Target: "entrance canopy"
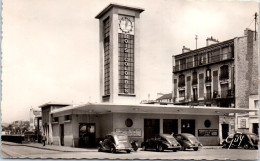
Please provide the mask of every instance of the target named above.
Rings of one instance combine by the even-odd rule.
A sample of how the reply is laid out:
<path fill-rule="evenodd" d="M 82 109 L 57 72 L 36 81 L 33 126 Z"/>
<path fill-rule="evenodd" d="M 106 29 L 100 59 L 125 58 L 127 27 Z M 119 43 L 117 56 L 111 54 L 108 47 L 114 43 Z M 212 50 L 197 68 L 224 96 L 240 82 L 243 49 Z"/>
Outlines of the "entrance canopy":
<path fill-rule="evenodd" d="M 65 113 L 80 114 L 96 114 L 117 113 L 141 113 L 162 114 L 177 114 L 198 115 L 226 115 L 230 113 L 240 113 L 255 112 L 259 110 L 257 109 L 254 110 L 250 109 L 234 108 L 218 107 L 214 107 L 194 106 L 172 105 L 167 105 L 145 104 L 127 104 L 95 103 L 86 103 L 88 104 L 77 105 L 67 106 L 62 108 L 56 109 L 51 112 L 53 114 L 57 114 L 67 112 Z"/>

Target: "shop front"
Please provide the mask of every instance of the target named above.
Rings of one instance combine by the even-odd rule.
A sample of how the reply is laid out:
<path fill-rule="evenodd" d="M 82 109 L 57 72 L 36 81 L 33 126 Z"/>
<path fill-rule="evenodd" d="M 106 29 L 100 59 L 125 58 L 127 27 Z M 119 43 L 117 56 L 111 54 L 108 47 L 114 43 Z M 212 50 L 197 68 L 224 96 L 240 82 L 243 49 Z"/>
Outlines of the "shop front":
<path fill-rule="evenodd" d="M 156 134 L 163 133 L 190 133 L 196 136 L 203 145 L 219 145 L 220 141 L 219 128 L 219 116 L 228 114 L 229 113 L 248 112 L 248 110 L 242 109 L 211 107 L 192 107 L 168 105 L 143 105 L 107 104 L 101 103 L 99 104 L 86 104 L 78 106 L 69 106 L 52 111 L 51 114 L 55 121 L 52 122 L 53 134 L 53 144 L 76 147 L 95 147 L 99 140 L 103 139 L 105 135 L 111 132 L 120 132 L 125 133 L 129 136 L 130 140 L 136 140 L 140 143 L 145 140 L 152 137 Z"/>

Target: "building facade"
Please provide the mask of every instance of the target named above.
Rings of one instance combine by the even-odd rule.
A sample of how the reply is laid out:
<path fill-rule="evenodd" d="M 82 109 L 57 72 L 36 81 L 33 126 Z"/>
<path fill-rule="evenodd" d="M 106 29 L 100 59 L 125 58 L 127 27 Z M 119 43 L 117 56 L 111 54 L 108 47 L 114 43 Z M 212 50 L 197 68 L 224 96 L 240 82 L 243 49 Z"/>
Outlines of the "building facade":
<path fill-rule="evenodd" d="M 41 122 L 42 126 L 42 127 L 41 131 L 39 128 L 38 130 L 42 132 L 42 135 L 45 135 L 47 140 L 46 141 L 47 144 L 53 144 L 53 131 L 52 122 L 56 122 L 54 120 L 55 118 L 51 115 L 51 111 L 70 105 L 68 104 L 54 103 L 48 102 L 50 103 L 46 103 L 38 107 L 41 108 L 42 118 Z M 38 121 L 38 125 L 40 125 L 40 121 L 38 118 L 37 123 Z"/>
<path fill-rule="evenodd" d="M 41 117 L 41 111 L 40 110 L 36 110 L 32 108 L 31 107 L 29 116 L 30 118 L 30 128 L 29 126 L 30 131 L 33 131 L 37 129 L 38 119 L 37 118 Z"/>
<path fill-rule="evenodd" d="M 228 40 L 223 42 L 219 42 L 211 38 L 207 39 L 207 42 L 215 42 L 212 44 L 207 43 L 208 46 L 198 49 L 190 51 L 183 50 L 183 53 L 178 55 L 173 56 L 173 91 L 172 95 L 175 104 L 195 106 L 202 106 L 230 108 L 244 108 L 249 109 L 249 96 L 258 94 L 258 40 L 255 32 L 246 28 L 244 36 Z M 237 125 L 237 118 L 234 113 L 224 116 L 220 116 L 220 133 L 222 139 L 226 137 L 229 133 L 233 133 L 236 131 L 244 131 L 246 130 Z"/>
<path fill-rule="evenodd" d="M 250 111 L 249 109 L 223 108 L 218 107 L 190 106 L 167 104 L 140 104 L 139 92 L 140 88 L 139 84 L 140 80 L 139 69 L 141 66 L 139 56 L 140 58 L 140 14 L 144 9 L 122 5 L 114 4 L 110 4 L 95 17 L 99 20 L 100 38 L 99 44 L 100 46 L 100 103 L 90 103 L 78 105 L 54 104 L 48 103 L 41 106 L 42 112 L 42 121 L 44 132 L 48 137 L 48 142 L 56 145 L 78 147 L 95 147 L 98 142 L 105 137 L 106 134 L 113 132 L 121 132 L 127 134 L 131 140 L 136 140 L 140 143 L 160 133 L 190 133 L 196 136 L 203 145 L 218 145 L 220 141 L 219 138 L 219 115 L 223 115 L 227 116 L 231 113 L 242 113 Z M 228 48 L 226 64 L 229 65 L 233 63 L 229 61 L 228 53 L 233 50 L 232 45 L 233 41 L 227 41 L 227 45 L 222 46 L 226 52 L 226 47 Z M 233 103 L 231 98 L 230 104 Z"/>

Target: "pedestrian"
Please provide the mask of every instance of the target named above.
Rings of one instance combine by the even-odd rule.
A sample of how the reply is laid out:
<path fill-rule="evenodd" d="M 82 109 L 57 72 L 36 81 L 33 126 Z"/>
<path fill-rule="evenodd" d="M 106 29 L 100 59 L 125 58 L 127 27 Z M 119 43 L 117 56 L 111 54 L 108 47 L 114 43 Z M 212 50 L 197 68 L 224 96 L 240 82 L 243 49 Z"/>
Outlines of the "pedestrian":
<path fill-rule="evenodd" d="M 42 138 L 43 146 L 45 146 L 46 138 L 45 134 L 43 134 Z"/>

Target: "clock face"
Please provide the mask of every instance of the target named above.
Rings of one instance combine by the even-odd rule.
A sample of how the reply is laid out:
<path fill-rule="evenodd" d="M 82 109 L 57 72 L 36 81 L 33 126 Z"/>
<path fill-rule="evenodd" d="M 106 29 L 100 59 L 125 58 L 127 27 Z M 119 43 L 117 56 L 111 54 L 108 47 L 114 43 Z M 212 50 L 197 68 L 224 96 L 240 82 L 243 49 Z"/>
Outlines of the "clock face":
<path fill-rule="evenodd" d="M 131 33 L 129 32 L 133 31 L 133 26 L 134 28 L 133 24 L 134 25 L 130 18 L 128 17 L 122 17 L 119 21 L 119 26 L 120 30 L 124 33 Z"/>

